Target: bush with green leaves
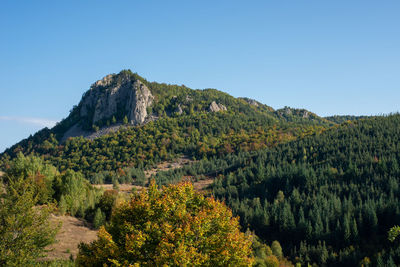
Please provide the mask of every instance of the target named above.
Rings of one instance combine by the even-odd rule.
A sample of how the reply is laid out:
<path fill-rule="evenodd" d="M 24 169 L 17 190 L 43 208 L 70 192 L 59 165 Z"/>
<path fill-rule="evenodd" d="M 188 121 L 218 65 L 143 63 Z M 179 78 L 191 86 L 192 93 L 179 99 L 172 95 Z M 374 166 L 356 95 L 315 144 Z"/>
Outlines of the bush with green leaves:
<path fill-rule="evenodd" d="M 55 241 L 55 236 L 58 230 L 59 225 L 53 225 L 49 220 L 50 213 L 54 207 L 46 205 L 37 206 L 40 199 L 35 186 L 30 180 L 25 178 L 22 174 L 15 176 L 7 174 L 3 187 L 0 194 L 0 266 L 23 266 L 34 265 L 36 260 L 44 256 L 46 251 L 45 247 Z"/>

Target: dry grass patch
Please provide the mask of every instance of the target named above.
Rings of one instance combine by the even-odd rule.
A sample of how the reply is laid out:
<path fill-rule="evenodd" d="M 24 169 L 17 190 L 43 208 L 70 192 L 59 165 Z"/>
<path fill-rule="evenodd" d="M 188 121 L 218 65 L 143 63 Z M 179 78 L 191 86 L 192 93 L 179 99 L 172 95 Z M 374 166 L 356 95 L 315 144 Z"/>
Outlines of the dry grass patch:
<path fill-rule="evenodd" d="M 143 187 L 130 184 L 119 184 L 118 187 L 119 191 L 122 192 L 131 192 L 132 190 L 132 188 L 136 188 L 137 190 L 141 190 Z M 94 184 L 93 186 L 97 188 L 101 188 L 105 190 L 113 190 L 113 184 Z"/>
<path fill-rule="evenodd" d="M 62 222 L 62 226 L 58 233 L 56 237 L 57 242 L 53 244 L 46 248 L 52 250 L 48 255 L 46 259 L 50 260 L 57 259 L 68 259 L 72 253 L 75 259 L 78 252 L 78 244 L 81 242 L 89 243 L 97 239 L 97 231 L 91 229 L 87 226 L 85 221 L 74 217 L 68 216 L 58 216 L 52 215 L 51 220 L 56 223 Z"/>
<path fill-rule="evenodd" d="M 208 178 L 210 179 L 201 180 L 194 182 L 193 181 L 193 186 L 196 191 L 203 192 L 208 189 L 208 188 L 214 181 L 214 179 L 212 178 Z"/>
<path fill-rule="evenodd" d="M 171 162 L 163 162 L 158 164 L 155 168 L 148 170 L 146 170 L 144 171 L 147 178 L 148 178 L 160 171 L 165 171 L 181 168 L 185 165 L 190 164 L 196 162 L 189 158 L 185 156 L 186 157 L 182 157 L 178 158 Z"/>

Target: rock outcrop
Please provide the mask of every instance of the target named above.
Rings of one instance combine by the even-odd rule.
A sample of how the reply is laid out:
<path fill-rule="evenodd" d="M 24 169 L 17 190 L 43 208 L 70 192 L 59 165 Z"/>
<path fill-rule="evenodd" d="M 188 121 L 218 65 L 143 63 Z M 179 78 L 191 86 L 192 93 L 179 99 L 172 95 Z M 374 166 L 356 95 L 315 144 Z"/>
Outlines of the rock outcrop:
<path fill-rule="evenodd" d="M 318 116 L 315 114 L 305 109 L 300 109 L 292 108 L 285 106 L 284 108 L 276 110 L 276 114 L 280 117 L 296 117 L 306 119 L 318 119 Z"/>
<path fill-rule="evenodd" d="M 177 113 L 180 115 L 183 113 L 183 110 L 180 104 L 178 104 L 178 106 L 175 111 Z"/>
<path fill-rule="evenodd" d="M 133 125 L 139 125 L 144 123 L 148 115 L 147 113 L 147 109 L 153 102 L 154 98 L 147 86 L 139 80 L 128 74 L 121 73 L 119 74 L 107 75 L 107 76 L 93 84 L 90 89 L 83 97 L 80 104 L 80 116 L 91 122 L 91 124 L 95 124 L 99 121 L 104 120 L 108 120 L 114 116 L 127 116 L 129 123 Z"/>
<path fill-rule="evenodd" d="M 225 111 L 228 109 L 222 104 L 218 103 L 218 104 L 214 101 L 210 104 L 209 109 L 209 111 L 214 112 Z"/>
<path fill-rule="evenodd" d="M 249 104 L 253 106 L 254 106 L 258 107 L 260 104 L 259 102 L 253 99 L 244 97 L 239 98 L 242 99 L 248 103 Z"/>

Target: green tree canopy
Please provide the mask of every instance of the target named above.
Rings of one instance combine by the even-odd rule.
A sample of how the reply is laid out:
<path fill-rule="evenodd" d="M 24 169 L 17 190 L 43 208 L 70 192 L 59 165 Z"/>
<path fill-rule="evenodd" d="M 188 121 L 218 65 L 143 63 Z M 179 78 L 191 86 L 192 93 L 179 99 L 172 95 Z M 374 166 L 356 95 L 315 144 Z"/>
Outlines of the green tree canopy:
<path fill-rule="evenodd" d="M 35 206 L 38 202 L 39 196 L 36 192 L 35 186 L 30 180 L 20 176 L 7 176 L 7 182 L 0 189 L 0 266 L 24 266 L 33 265 L 39 257 L 45 256 L 45 247 L 55 241 L 55 235 L 59 226 L 52 225 L 48 220 L 51 209 L 49 206 Z"/>
<path fill-rule="evenodd" d="M 34 190 L 34 197 L 40 205 L 51 201 L 54 192 L 52 188 L 52 183 L 55 177 L 59 174 L 57 169 L 54 166 L 44 163 L 43 159 L 33 156 L 25 156 L 21 153 L 18 153 L 17 157 L 11 161 L 11 163 L 6 170 L 6 174 L 3 180 L 7 183 L 9 179 L 17 177 L 26 180 L 34 185 L 32 189 Z"/>
<path fill-rule="evenodd" d="M 397 237 L 400 233 L 400 226 L 395 226 L 391 228 L 388 232 L 388 237 L 389 241 L 393 242 Z"/>

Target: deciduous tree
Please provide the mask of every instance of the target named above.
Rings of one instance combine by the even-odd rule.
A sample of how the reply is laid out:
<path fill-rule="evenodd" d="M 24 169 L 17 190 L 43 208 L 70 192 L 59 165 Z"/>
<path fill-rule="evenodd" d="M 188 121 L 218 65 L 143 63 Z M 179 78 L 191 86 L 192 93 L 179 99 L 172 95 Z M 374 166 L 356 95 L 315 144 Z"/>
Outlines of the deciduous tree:
<path fill-rule="evenodd" d="M 45 254 L 45 247 L 55 241 L 55 235 L 59 227 L 51 224 L 49 218 L 51 208 L 48 206 L 34 206 L 38 203 L 39 196 L 36 192 L 35 185 L 28 179 L 21 177 L 7 176 L 7 182 L 1 190 L 0 199 L 0 266 L 26 266 L 35 264 L 36 260 Z"/>
<path fill-rule="evenodd" d="M 206 198 L 194 190 L 192 184 L 184 183 L 164 187 L 160 191 L 153 182 L 147 191 L 143 191 L 139 194 L 134 195 L 130 201 L 120 203 L 112 213 L 110 225 L 100 228 L 97 240 L 90 244 L 81 244 L 77 262 L 78 266 L 91 266 L 112 265 L 125 266 L 138 264 L 146 266 L 250 266 L 253 261 L 251 254 L 251 239 L 240 231 L 238 219 L 232 217 L 231 211 L 222 203 L 212 198 Z"/>

